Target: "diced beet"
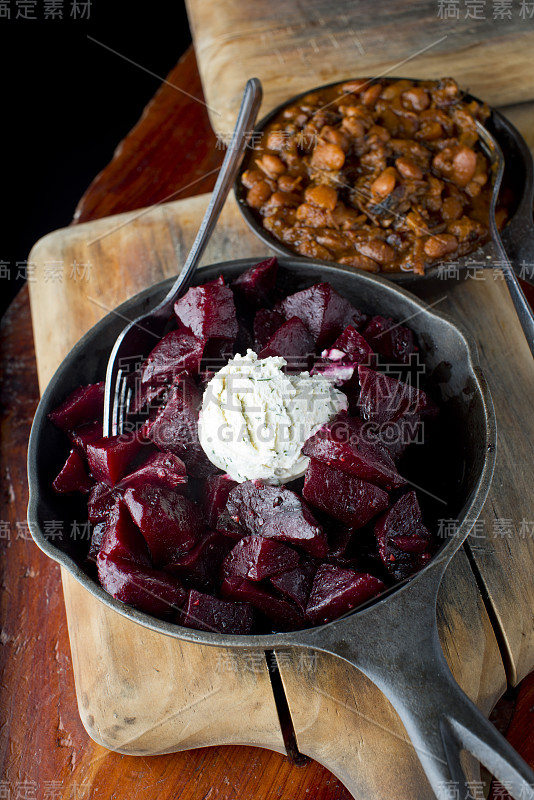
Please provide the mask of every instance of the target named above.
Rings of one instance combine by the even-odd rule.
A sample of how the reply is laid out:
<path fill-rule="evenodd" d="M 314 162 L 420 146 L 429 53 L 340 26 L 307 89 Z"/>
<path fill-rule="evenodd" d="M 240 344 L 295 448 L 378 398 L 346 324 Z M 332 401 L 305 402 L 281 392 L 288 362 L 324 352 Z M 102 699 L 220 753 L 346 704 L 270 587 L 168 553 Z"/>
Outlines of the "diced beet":
<path fill-rule="evenodd" d="M 348 549 L 354 539 L 355 529 L 337 524 L 327 533 L 329 546 L 328 558 L 341 558 L 345 557 Z"/>
<path fill-rule="evenodd" d="M 278 574 L 296 567 L 299 561 L 299 555 L 294 549 L 274 540 L 266 539 L 261 536 L 254 535 L 245 537 L 238 541 L 225 559 L 222 566 L 222 575 L 226 577 L 237 576 L 256 581 Z"/>
<path fill-rule="evenodd" d="M 136 608 L 159 617 L 167 617 L 172 615 L 182 606 L 186 599 L 186 592 L 178 579 L 159 570 L 137 565 L 130 561 L 110 557 L 100 552 L 97 558 L 99 580 L 104 589 L 115 598 Z"/>
<path fill-rule="evenodd" d="M 236 278 L 231 285 L 237 296 L 241 299 L 257 307 L 270 301 L 275 287 L 278 270 L 278 263 L 276 257 L 273 257 L 260 262 L 249 268 Z"/>
<path fill-rule="evenodd" d="M 124 500 L 134 521 L 141 531 L 148 545 L 155 566 L 160 567 L 174 561 L 194 546 L 201 531 L 201 523 L 199 511 L 191 500 L 168 488 L 153 486 L 147 486 L 143 488 L 127 488 L 124 494 Z"/>
<path fill-rule="evenodd" d="M 275 332 L 285 322 L 285 317 L 281 312 L 262 308 L 257 311 L 254 320 L 253 326 L 254 338 L 254 349 L 257 353 L 264 347 Z"/>
<path fill-rule="evenodd" d="M 366 340 L 356 329 L 353 325 L 348 325 L 345 329 L 335 341 L 331 347 L 322 351 L 322 357 L 331 361 L 340 362 L 362 364 L 369 364 L 373 362 L 374 352 Z"/>
<path fill-rule="evenodd" d="M 106 483 L 98 483 L 94 485 L 89 494 L 88 501 L 88 517 L 91 524 L 96 525 L 101 522 L 106 520 L 111 510 L 120 496 L 120 493 L 115 489 L 110 488 Z"/>
<path fill-rule="evenodd" d="M 426 562 L 426 553 L 431 543 L 431 533 L 423 523 L 421 512 L 415 491 L 410 491 L 402 496 L 388 511 L 379 517 L 375 524 L 375 535 L 377 540 L 380 558 L 388 572 L 397 580 L 403 580 L 419 570 Z"/>
<path fill-rule="evenodd" d="M 230 492 L 224 512 L 219 518 L 218 527 L 236 531 L 243 535 L 252 534 L 260 534 L 265 537 L 287 542 L 300 547 L 312 555 L 321 557 L 327 554 L 327 542 L 323 529 L 306 505 L 298 495 L 283 487 L 269 486 L 258 480 L 242 482 Z"/>
<path fill-rule="evenodd" d="M 216 467 L 210 462 L 201 446 L 198 435 L 198 418 L 202 397 L 200 391 L 190 379 L 183 379 L 172 387 L 166 404 L 152 423 L 147 426 L 148 437 L 161 451 L 173 453 L 184 461 L 188 473 L 194 477 L 205 477 L 217 471 Z"/>
<path fill-rule="evenodd" d="M 67 397 L 65 401 L 61 404 L 48 415 L 50 420 L 63 431 L 70 431 L 82 425 L 102 418 L 103 414 L 104 392 L 104 382 L 78 387 Z"/>
<path fill-rule="evenodd" d="M 178 623 L 184 626 L 199 630 L 230 634 L 246 634 L 250 633 L 253 621 L 253 609 L 251 604 L 224 600 L 191 589 L 183 609 L 178 618 Z"/>
<path fill-rule="evenodd" d="M 130 487 L 141 488 L 146 485 L 161 486 L 182 491 L 187 486 L 187 476 L 184 462 L 174 454 L 158 452 L 152 454 L 138 469 L 124 477 L 117 486 L 120 490 Z"/>
<path fill-rule="evenodd" d="M 371 347 L 353 325 L 348 325 L 330 348 L 323 350 L 321 354 L 322 361 L 317 361 L 313 368 L 312 374 L 321 374 L 334 382 L 336 386 L 344 386 L 348 384 L 356 384 L 358 380 L 357 368 L 358 364 L 372 364 L 375 357 Z"/>
<path fill-rule="evenodd" d="M 82 453 L 86 455 L 87 446 L 103 437 L 103 425 L 101 421 L 95 421 L 78 427 L 73 431 L 69 432 L 69 437 L 74 446 Z"/>
<path fill-rule="evenodd" d="M 87 446 L 87 458 L 91 474 L 98 481 L 104 482 L 111 486 L 115 485 L 125 473 L 133 460 L 139 453 L 143 445 L 139 437 L 134 434 L 125 435 L 119 434 L 111 437 L 104 437 L 92 443 Z"/>
<path fill-rule="evenodd" d="M 276 590 L 296 603 L 301 610 L 305 611 L 314 576 L 317 570 L 317 565 L 312 561 L 305 561 L 293 569 L 270 578 L 271 583 Z"/>
<path fill-rule="evenodd" d="M 389 501 L 387 492 L 375 485 L 344 472 L 332 468 L 321 462 L 311 459 L 306 471 L 303 496 L 311 505 L 324 511 L 336 519 L 353 528 L 361 528 L 376 515 L 388 507 Z"/>
<path fill-rule="evenodd" d="M 360 405 L 362 416 L 367 420 L 381 424 L 386 422 L 395 421 L 408 412 L 418 412 L 426 406 L 427 400 L 426 396 L 423 392 L 388 375 L 379 373 L 363 365 L 359 365 L 358 371 L 360 386 Z"/>
<path fill-rule="evenodd" d="M 292 317 L 279 328 L 275 332 L 257 355 L 261 359 L 273 356 L 281 356 L 287 360 L 288 366 L 298 368 L 299 372 L 308 369 L 310 359 L 314 355 L 315 343 L 304 323 L 297 317 Z"/>
<path fill-rule="evenodd" d="M 212 528 L 216 528 L 218 519 L 226 505 L 230 491 L 239 484 L 227 475 L 216 474 L 218 475 L 209 476 L 205 481 L 203 489 L 203 506 L 207 524 Z"/>
<path fill-rule="evenodd" d="M 85 462 L 76 450 L 71 451 L 63 467 L 58 475 L 55 479 L 52 485 L 55 491 L 59 493 L 81 492 L 85 494 L 88 493 L 94 484 L 94 480 L 88 475 Z"/>
<path fill-rule="evenodd" d="M 235 540 L 218 531 L 209 531 L 203 535 L 195 546 L 185 554 L 165 566 L 165 571 L 175 574 L 181 578 L 185 584 L 195 586 L 205 590 L 213 590 L 218 587 L 220 567 L 223 559 L 235 544 Z"/>
<path fill-rule="evenodd" d="M 341 296 L 327 283 L 318 283 L 309 288 L 296 293 L 285 298 L 280 305 L 286 319 L 296 316 L 302 320 L 314 338 L 319 349 L 323 349 L 333 342 L 350 323 L 358 327 L 366 318 L 362 313 L 352 306 L 350 302 Z"/>
<path fill-rule="evenodd" d="M 141 383 L 153 386 L 173 382 L 176 378 L 185 374 L 193 375 L 198 373 L 206 340 L 184 330 L 174 330 L 164 336 L 161 340 L 153 349 L 143 365 L 141 373 Z"/>
<path fill-rule="evenodd" d="M 154 385 L 148 384 L 143 384 L 138 380 L 136 386 L 130 408 L 131 414 L 138 414 L 147 408 L 153 415 L 154 407 L 158 408 L 165 400 L 169 387 L 165 384 Z"/>
<path fill-rule="evenodd" d="M 419 434 L 421 416 L 434 417 L 437 407 L 424 392 L 387 375 L 382 374 L 361 365 L 358 368 L 360 387 L 359 405 L 362 417 L 377 426 L 374 432 L 395 457 L 399 457 L 406 448 Z"/>
<path fill-rule="evenodd" d="M 388 360 L 403 363 L 409 363 L 410 355 L 416 351 L 413 333 L 409 328 L 395 322 L 390 318 L 385 318 L 381 316 L 375 316 L 369 322 L 363 331 L 363 336 L 369 343 L 374 351 Z"/>
<path fill-rule="evenodd" d="M 122 500 L 118 500 L 111 511 L 103 529 L 100 547 L 100 552 L 114 559 L 121 559 L 134 562 L 142 566 L 152 567 L 147 545 L 140 531 L 134 524 L 126 506 Z"/>
<path fill-rule="evenodd" d="M 359 573 L 329 564 L 323 564 L 318 569 L 314 579 L 306 610 L 306 614 L 314 624 L 323 624 L 333 620 L 353 609 L 380 593 L 386 588 L 383 582 L 377 578 L 367 573 Z"/>
<path fill-rule="evenodd" d="M 198 287 L 191 287 L 174 305 L 174 310 L 181 323 L 200 339 L 205 340 L 212 337 L 230 340 L 235 340 L 238 330 L 233 294 L 230 288 L 226 286 L 222 277 Z"/>
<path fill-rule="evenodd" d="M 389 490 L 400 487 L 406 483 L 397 471 L 392 457 L 387 448 L 378 441 L 373 441 L 362 420 L 341 412 L 306 441 L 302 449 L 304 454 L 333 468 L 379 485 Z"/>
<path fill-rule="evenodd" d="M 240 577 L 231 577 L 223 580 L 221 587 L 221 593 L 224 597 L 250 603 L 272 623 L 275 629 L 282 631 L 296 630 L 306 626 L 307 621 L 300 611 L 288 601 L 275 596 L 264 589 L 254 582 Z"/>
<path fill-rule="evenodd" d="M 101 521 L 94 526 L 91 535 L 90 545 L 87 557 L 88 560 L 95 563 L 101 546 L 102 540 L 106 527 L 106 521 Z"/>

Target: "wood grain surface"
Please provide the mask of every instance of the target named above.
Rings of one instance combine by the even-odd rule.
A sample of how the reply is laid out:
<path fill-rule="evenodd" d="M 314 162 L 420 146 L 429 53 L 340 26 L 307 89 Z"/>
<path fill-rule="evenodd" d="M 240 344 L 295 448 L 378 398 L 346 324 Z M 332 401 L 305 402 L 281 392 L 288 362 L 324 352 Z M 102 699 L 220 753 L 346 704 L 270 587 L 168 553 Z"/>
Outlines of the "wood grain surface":
<path fill-rule="evenodd" d="M 531 65 L 531 55 L 534 42 L 534 19 L 522 19 L 516 6 L 510 18 L 498 19 L 491 3 L 482 3 L 483 20 L 466 17 L 466 4 L 456 3 L 458 19 L 452 4 L 430 0 L 378 3 L 367 0 L 357 3 L 352 0 L 309 0 L 305 3 L 289 3 L 285 0 L 251 3 L 246 0 L 219 0 L 215 14 L 213 5 L 205 0 L 186 0 L 205 95 L 214 130 L 222 134 L 231 131 L 246 77 L 254 75 L 262 80 L 265 90 L 262 112 L 266 112 L 298 92 L 323 84 L 352 77 L 387 75 L 433 78 L 453 75 L 461 86 L 495 106 L 534 100 L 534 76 Z"/>
<path fill-rule="evenodd" d="M 32 544 L 24 523 L 27 498 L 25 475 L 26 443 L 38 393 L 28 296 L 26 288 L 12 305 L 2 322 L 1 404 L 2 426 L 0 453 L 3 482 L 0 541 L 0 570 L 2 630 L 0 638 L 0 665 L 3 677 L 0 686 L 0 784 L 4 795 L 43 796 L 47 790 L 62 798 L 84 797 L 150 800 L 180 797 L 195 800 L 215 797 L 225 800 L 239 796 L 301 800 L 312 795 L 330 800 L 349 800 L 350 794 L 329 772 L 313 761 L 299 768 L 277 753 L 250 747 L 217 747 L 148 758 L 119 755 L 94 744 L 84 731 L 78 713 L 72 677 L 72 666 L 58 568 Z M 150 144 L 165 121 L 178 130 L 184 110 L 180 94 L 166 84 L 160 89 L 157 110 L 152 102 L 145 111 L 145 139 L 126 137 L 120 148 L 121 166 L 114 160 L 92 184 L 77 208 L 81 220 L 164 201 L 179 185 L 184 188 L 194 177 L 194 166 L 180 149 L 165 157 Z M 508 738 L 523 756 L 534 766 L 534 673 L 523 681 Z M 205 156 L 222 160 L 222 151 L 213 152 L 213 139 L 204 107 L 194 102 L 194 125 L 198 141 L 205 145 Z M 194 57 L 191 50 L 166 80 L 181 87 L 190 85 L 194 71 Z M 141 175 L 135 162 L 141 147 L 147 155 Z M 215 176 L 207 176 L 202 189 L 210 189 Z M 182 196 L 194 194 L 197 185 L 182 189 Z M 139 181 L 137 192 L 123 190 Z"/>
<path fill-rule="evenodd" d="M 34 246 L 30 259 L 36 264 L 36 276 L 30 290 L 39 379 L 43 389 L 60 360 L 84 331 L 106 312 L 143 287 L 174 273 L 191 246 L 209 198 L 205 195 L 75 226 L 48 235 Z M 431 796 L 399 719 L 377 689 L 356 670 L 317 653 L 316 670 L 302 670 L 297 656 L 279 662 L 300 750 L 326 765 L 357 796 L 370 791 L 383 800 L 391 796 L 393 772 L 380 768 L 380 759 L 372 757 L 381 741 L 380 732 L 389 731 L 390 756 L 406 767 L 396 789 L 398 798 L 427 798 Z M 91 730 L 99 730 L 98 740 L 113 748 L 118 744 L 101 731 L 110 729 L 109 685 L 115 686 L 119 702 L 112 707 L 118 718 L 142 716 L 132 711 L 129 697 L 124 698 L 122 666 L 135 662 L 139 639 L 146 636 L 136 624 L 125 625 L 123 619 L 103 606 L 98 611 L 98 625 L 91 636 L 81 636 L 80 608 L 87 604 L 94 609 L 95 603 L 70 579 L 64 584 L 69 630 L 73 632 L 73 663 L 78 693 L 87 695 L 82 717 L 92 716 Z M 488 713 L 504 689 L 505 679 L 498 645 L 465 553 L 459 553 L 440 597 L 440 616 L 443 645 L 458 681 Z M 206 264 L 250 254 L 260 257 L 268 252 L 243 223 L 234 198 L 229 198 L 202 261 Z M 456 294 L 472 307 L 474 295 L 484 291 L 483 308 L 487 303 L 498 321 L 481 313 L 481 323 L 493 326 L 510 314 L 503 283 L 492 280 L 455 283 L 449 288 L 440 283 L 434 300 L 445 306 L 448 294 Z M 150 704 L 150 711 L 142 717 L 142 729 L 151 751 L 166 750 L 182 746 L 180 729 L 162 730 L 161 722 L 170 711 L 168 705 Z M 45 279 L 45 264 L 57 261 L 83 263 L 94 257 L 90 289 L 80 280 L 56 286 Z M 184 662 L 179 647 L 149 654 L 162 674 L 174 674 Z M 334 702 L 340 686 L 348 686 L 362 714 L 354 714 L 352 707 Z M 92 680 L 94 649 L 98 645 L 97 661 L 108 674 L 106 684 Z M 516 324 L 510 324 L 511 341 L 516 345 L 519 364 L 525 357 Z M 272 730 L 267 726 L 264 732 L 255 730 L 256 743 L 264 736 L 266 746 L 272 746 Z M 182 701 L 187 725 L 189 701 L 175 692 L 176 714 Z M 211 734 L 217 742 L 236 733 L 230 728 Z M 524 549 L 518 556 L 518 564 L 525 565 Z M 79 689 L 90 680 L 92 692 Z M 135 742 L 130 746 L 140 753 L 143 745 Z M 236 684 L 236 705 L 242 700 Z M 525 620 L 517 616 L 518 623 L 525 630 Z M 139 688 L 134 701 L 145 695 Z M 123 642 L 118 656 L 116 641 Z M 194 659 L 193 672 L 201 657 Z"/>

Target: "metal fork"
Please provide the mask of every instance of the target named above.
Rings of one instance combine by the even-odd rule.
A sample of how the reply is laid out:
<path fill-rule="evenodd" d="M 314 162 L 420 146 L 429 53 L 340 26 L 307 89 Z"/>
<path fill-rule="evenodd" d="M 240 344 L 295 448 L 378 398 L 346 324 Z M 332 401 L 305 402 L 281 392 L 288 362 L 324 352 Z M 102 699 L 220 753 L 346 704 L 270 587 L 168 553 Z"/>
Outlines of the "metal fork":
<path fill-rule="evenodd" d="M 516 274 L 505 251 L 500 234 L 497 228 L 495 215 L 498 196 L 504 172 L 504 156 L 498 143 L 485 127 L 477 121 L 477 130 L 486 153 L 493 167 L 493 189 L 489 212 L 489 222 L 491 237 L 499 258 L 499 268 L 501 268 L 519 320 L 532 354 L 534 357 L 534 313 L 524 294 Z"/>
<path fill-rule="evenodd" d="M 177 279 L 163 300 L 148 313 L 139 317 L 126 326 L 115 342 L 108 362 L 105 385 L 103 428 L 103 433 L 106 437 L 122 433 L 130 403 L 132 390 L 128 385 L 129 370 L 126 366 L 136 357 L 147 355 L 163 334 L 176 301 L 188 288 L 196 268 L 214 228 L 233 182 L 250 134 L 253 128 L 262 98 L 262 88 L 259 79 L 253 78 L 247 82 L 232 139 L 227 151 L 208 207 L 189 255 Z"/>

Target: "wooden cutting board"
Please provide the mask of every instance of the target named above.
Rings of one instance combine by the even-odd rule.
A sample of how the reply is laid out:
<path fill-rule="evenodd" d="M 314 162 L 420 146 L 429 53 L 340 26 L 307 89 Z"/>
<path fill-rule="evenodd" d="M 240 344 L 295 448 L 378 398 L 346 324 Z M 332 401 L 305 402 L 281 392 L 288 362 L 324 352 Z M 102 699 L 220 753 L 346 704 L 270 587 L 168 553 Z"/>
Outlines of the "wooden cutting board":
<path fill-rule="evenodd" d="M 114 613 L 91 596 L 64 570 L 63 582 L 78 701 L 82 720 L 91 736 L 109 748 L 136 754 L 166 752 L 225 742 L 254 744 L 283 751 L 284 745 L 266 663 L 252 654 L 196 647 L 153 633 Z M 30 290 L 39 378 L 41 391 L 74 342 L 109 309 L 146 286 L 174 273 L 191 246 L 208 199 L 206 195 L 52 232 L 36 244 L 29 258 L 36 267 Z M 405 800 L 429 799 L 432 795 L 398 716 L 378 690 L 356 670 L 338 659 L 317 653 L 304 662 L 295 651 L 276 654 L 299 750 L 328 766 L 355 796 Z M 490 592 L 489 614 L 464 550 L 459 551 L 447 574 L 439 599 L 440 636 L 446 656 L 459 683 L 487 715 L 505 687 L 505 674 L 497 640 L 503 639 L 509 652 L 509 677 L 520 677 L 534 667 L 532 627 L 534 542 L 515 535 L 508 541 L 487 537 L 479 542 L 481 580 Z M 532 463 L 532 416 L 529 403 L 534 391 L 533 364 L 503 283 L 492 279 L 465 281 L 439 286 L 439 307 L 457 315 L 477 336 L 495 400 L 500 433 L 496 478 L 483 514 L 489 526 L 497 516 L 534 515 L 529 497 L 530 475 L 523 467 Z M 229 199 L 205 255 L 203 263 L 268 253 L 243 224 L 233 198 Z M 521 430 L 515 422 L 519 414 L 525 423 Z"/>
<path fill-rule="evenodd" d="M 203 87 L 214 130 L 224 136 L 231 132 L 246 78 L 256 76 L 262 80 L 265 92 L 262 114 L 298 92 L 326 83 L 351 77 L 391 75 L 421 78 L 438 78 L 451 75 L 465 88 L 495 106 L 534 101 L 534 71 L 531 66 L 534 43 L 534 18 L 523 18 L 520 1 L 508 3 L 509 11 L 500 12 L 498 2 L 480 0 L 477 20 L 464 0 L 421 0 L 378 2 L 370 0 L 310 0 L 306 2 L 230 0 L 186 0 Z"/>

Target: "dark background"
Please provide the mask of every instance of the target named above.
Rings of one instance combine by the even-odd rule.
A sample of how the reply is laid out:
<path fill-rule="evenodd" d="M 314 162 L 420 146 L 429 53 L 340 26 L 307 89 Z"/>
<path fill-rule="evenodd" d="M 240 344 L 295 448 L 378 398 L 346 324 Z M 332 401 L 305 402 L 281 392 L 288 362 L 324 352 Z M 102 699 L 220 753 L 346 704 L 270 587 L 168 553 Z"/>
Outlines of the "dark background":
<path fill-rule="evenodd" d="M 11 18 L 0 18 L 4 97 L 1 126 L 2 136 L 3 209 L 0 242 L 0 262 L 7 262 L 10 278 L 0 277 L 0 310 L 1 314 L 23 282 L 17 279 L 17 262 L 25 261 L 34 242 L 47 232 L 69 224 L 79 199 L 97 173 L 110 161 L 116 146 L 139 118 L 144 107 L 158 88 L 161 81 L 87 38 L 92 37 L 164 79 L 191 42 L 184 2 L 163 3 L 119 2 L 112 0 L 91 0 L 89 18 L 72 18 L 72 0 L 62 0 L 63 19 L 44 19 L 45 0 L 35 0 L 34 20 L 17 18 L 17 9 L 24 5 L 24 0 L 10 0 L 0 4 L 10 7 Z"/>

